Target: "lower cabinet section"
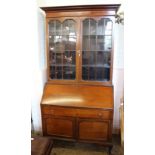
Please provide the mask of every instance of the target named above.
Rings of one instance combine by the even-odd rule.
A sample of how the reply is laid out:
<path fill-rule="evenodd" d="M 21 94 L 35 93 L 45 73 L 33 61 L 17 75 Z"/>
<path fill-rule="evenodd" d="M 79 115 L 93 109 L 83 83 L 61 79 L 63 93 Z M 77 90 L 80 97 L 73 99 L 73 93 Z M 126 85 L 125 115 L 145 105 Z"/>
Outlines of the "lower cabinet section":
<path fill-rule="evenodd" d="M 42 118 L 43 136 L 49 136 L 54 139 L 65 140 L 77 142 L 95 143 L 100 145 L 109 147 L 109 153 L 111 152 L 112 146 L 112 136 L 113 114 L 113 86 L 88 85 L 70 84 L 71 85 L 59 84 L 47 84 L 44 89 L 44 91 L 41 103 L 41 112 Z"/>
<path fill-rule="evenodd" d="M 112 128 L 112 111 L 108 110 L 101 110 L 91 109 L 87 108 L 87 109 L 74 108 L 60 107 L 60 111 L 59 112 L 59 107 L 49 106 L 42 106 L 42 113 L 43 131 L 43 135 L 46 136 L 51 136 L 54 138 L 62 139 L 61 138 L 70 140 L 83 141 L 97 143 L 107 143 L 111 142 Z"/>

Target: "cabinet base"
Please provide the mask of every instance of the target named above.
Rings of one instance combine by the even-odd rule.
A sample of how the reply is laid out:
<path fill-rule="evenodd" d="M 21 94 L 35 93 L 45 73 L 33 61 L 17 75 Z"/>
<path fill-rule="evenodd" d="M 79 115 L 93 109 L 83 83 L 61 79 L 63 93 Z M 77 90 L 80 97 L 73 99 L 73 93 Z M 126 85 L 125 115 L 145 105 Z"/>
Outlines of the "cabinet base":
<path fill-rule="evenodd" d="M 59 141 L 63 141 L 75 143 L 81 143 L 94 144 L 99 145 L 99 146 L 108 148 L 107 155 L 111 155 L 111 153 L 113 146 L 112 142 L 99 142 L 87 141 L 79 140 L 71 139 L 56 137 L 52 137 L 53 141 L 53 142 L 58 140 Z"/>

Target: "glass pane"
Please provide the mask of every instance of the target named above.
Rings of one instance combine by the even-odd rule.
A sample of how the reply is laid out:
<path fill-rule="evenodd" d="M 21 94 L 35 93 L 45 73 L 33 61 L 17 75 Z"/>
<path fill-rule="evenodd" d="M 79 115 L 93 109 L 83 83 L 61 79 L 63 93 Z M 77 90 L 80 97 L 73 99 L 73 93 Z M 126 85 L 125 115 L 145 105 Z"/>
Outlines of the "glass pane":
<path fill-rule="evenodd" d="M 110 54 L 112 53 L 109 52 L 104 52 L 104 62 L 103 60 L 104 64 L 105 69 L 106 68 L 110 68 L 111 58 Z"/>
<path fill-rule="evenodd" d="M 96 35 L 94 36 L 90 36 L 90 50 L 92 51 L 96 50 Z"/>
<path fill-rule="evenodd" d="M 105 35 L 112 35 L 112 30 L 110 30 L 106 29 L 105 31 Z"/>
<path fill-rule="evenodd" d="M 68 19 L 69 20 L 65 20 L 62 24 L 61 22 L 57 20 L 53 20 L 49 22 L 49 54 L 50 72 L 50 78 L 53 79 L 75 79 L 76 73 L 75 74 L 76 68 L 75 70 L 76 60 L 76 23 L 74 20 Z"/>
<path fill-rule="evenodd" d="M 55 22 L 54 21 L 50 21 L 49 24 L 48 31 L 49 29 L 49 38 L 51 38 L 51 35 L 55 35 Z"/>
<path fill-rule="evenodd" d="M 56 75 L 57 73 L 57 79 L 62 79 L 62 66 L 55 66 L 58 68 L 56 68 L 57 70 Z"/>
<path fill-rule="evenodd" d="M 97 31 L 97 35 L 104 35 L 104 20 L 103 17 L 100 21 L 99 19 Z"/>
<path fill-rule="evenodd" d="M 104 64 L 104 52 L 102 51 L 98 51 L 97 54 L 97 62 L 96 60 L 97 64 L 96 62 L 97 66 L 100 66 Z"/>
<path fill-rule="evenodd" d="M 70 35 L 68 40 L 69 50 L 76 50 L 76 36 L 72 36 Z"/>
<path fill-rule="evenodd" d="M 90 47 L 90 40 L 89 36 L 83 36 L 83 40 L 82 45 L 83 46 L 82 49 L 88 51 L 89 51 Z"/>
<path fill-rule="evenodd" d="M 54 53 L 50 51 L 49 56 L 49 60 L 50 66 L 52 64 L 56 64 L 56 62 L 55 53 Z"/>
<path fill-rule="evenodd" d="M 104 81 L 109 81 L 110 79 L 110 68 L 104 68 Z"/>
<path fill-rule="evenodd" d="M 49 39 L 49 51 L 53 52 L 55 47 L 55 45 L 53 39 L 51 39 L 53 38 Z"/>
<path fill-rule="evenodd" d="M 110 69 L 101 67 L 97 67 L 96 70 L 97 74 L 96 72 L 96 80 L 99 81 L 109 81 L 110 79 Z"/>
<path fill-rule="evenodd" d="M 105 30 L 112 30 L 112 21 L 110 19 L 106 18 L 104 19 L 105 21 Z"/>
<path fill-rule="evenodd" d="M 95 80 L 95 69 L 97 68 L 93 67 L 90 67 L 89 70 L 89 80 Z"/>
<path fill-rule="evenodd" d="M 88 67 L 82 67 L 82 79 L 84 80 L 88 80 L 88 74 L 89 76 L 88 71 Z"/>
<path fill-rule="evenodd" d="M 82 64 L 84 65 L 88 65 L 86 66 L 91 65 L 95 65 L 96 61 L 96 55 L 94 51 L 88 51 L 90 52 L 86 51 L 83 51 L 82 54 Z"/>
<path fill-rule="evenodd" d="M 69 35 L 76 35 L 76 27 L 74 26 L 76 26 L 74 21 L 72 20 L 68 20 L 69 31 Z"/>
<path fill-rule="evenodd" d="M 68 35 L 70 36 L 66 35 L 68 36 L 63 36 L 62 41 L 62 42 L 64 49 L 62 50 L 76 50 L 76 36 L 72 36 Z"/>
<path fill-rule="evenodd" d="M 107 68 L 107 67 L 110 68 L 110 52 L 106 52 L 98 51 L 97 54 L 97 58 L 96 63 L 97 61 L 96 65 L 99 66 L 103 66 Z"/>
<path fill-rule="evenodd" d="M 70 20 L 65 20 L 63 23 L 62 34 L 65 35 L 76 35 L 76 31 L 75 22 L 73 20 L 69 19 Z"/>
<path fill-rule="evenodd" d="M 96 57 L 96 53 L 93 51 L 89 51 L 89 65 L 95 65 L 96 61 L 95 59 Z"/>
<path fill-rule="evenodd" d="M 112 35 L 112 21 L 110 19 L 106 18 L 101 18 L 103 19 L 100 19 L 98 23 L 97 34 L 100 35 Z"/>
<path fill-rule="evenodd" d="M 57 65 L 62 64 L 62 57 L 61 53 L 57 53 L 56 56 L 56 63 Z"/>
<path fill-rule="evenodd" d="M 88 51 L 82 51 L 82 65 L 88 65 L 89 63 L 89 55 Z"/>
<path fill-rule="evenodd" d="M 96 35 L 96 21 L 94 19 L 90 19 L 90 23 L 89 34 L 92 35 Z"/>
<path fill-rule="evenodd" d="M 89 19 L 87 19 L 83 21 L 83 35 L 89 35 Z"/>
<path fill-rule="evenodd" d="M 55 31 L 56 35 L 61 35 L 61 23 L 58 21 L 56 21 L 55 24 L 56 30 Z"/>
<path fill-rule="evenodd" d="M 63 22 L 62 34 L 65 35 L 69 35 L 69 30 L 68 21 L 64 21 L 66 22 Z"/>
<path fill-rule="evenodd" d="M 96 70 L 96 78 L 98 81 L 102 81 L 104 78 L 103 79 L 104 73 L 104 68 L 102 67 L 97 67 Z"/>
<path fill-rule="evenodd" d="M 51 79 L 55 79 L 55 66 L 51 66 L 50 69 L 50 77 Z"/>
<path fill-rule="evenodd" d="M 96 75 L 97 80 L 105 81 L 109 81 L 110 79 L 110 52 L 104 52 L 101 51 L 97 52 L 97 62 L 96 67 L 97 77 Z"/>
<path fill-rule="evenodd" d="M 75 51 L 65 51 L 63 59 L 64 65 L 75 65 Z"/>
<path fill-rule="evenodd" d="M 112 37 L 110 36 L 98 36 L 97 39 L 97 50 L 107 51 L 111 50 L 112 46 Z"/>
<path fill-rule="evenodd" d="M 60 66 L 54 65 L 50 67 L 50 78 L 53 79 L 62 79 L 62 67 Z"/>
<path fill-rule="evenodd" d="M 98 37 L 97 35 L 97 50 L 102 51 L 104 50 L 104 36 L 103 35 L 99 35 Z"/>
<path fill-rule="evenodd" d="M 112 46 L 112 37 L 110 36 L 105 36 L 104 41 L 104 50 L 107 51 L 111 50 Z"/>
<path fill-rule="evenodd" d="M 105 18 L 105 30 L 104 34 L 107 35 L 112 35 L 112 24 L 113 24 L 111 20 L 107 18 L 106 20 Z"/>
<path fill-rule="evenodd" d="M 75 73 L 75 67 L 73 66 L 74 67 L 69 66 L 65 66 L 64 68 L 63 66 L 63 79 L 75 79 L 76 74 Z"/>
<path fill-rule="evenodd" d="M 51 36 L 51 38 L 49 40 L 49 50 L 52 51 L 60 51 L 58 52 L 62 51 L 63 47 L 64 49 L 62 42 L 62 36 L 58 35 L 53 35 L 55 36 Z"/>

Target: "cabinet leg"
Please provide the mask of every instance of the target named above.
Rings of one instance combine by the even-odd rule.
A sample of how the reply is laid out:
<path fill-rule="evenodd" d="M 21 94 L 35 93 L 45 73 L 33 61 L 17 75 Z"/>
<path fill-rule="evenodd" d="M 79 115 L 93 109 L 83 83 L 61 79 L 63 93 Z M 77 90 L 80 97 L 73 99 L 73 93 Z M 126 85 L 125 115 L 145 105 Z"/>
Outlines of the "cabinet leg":
<path fill-rule="evenodd" d="M 109 146 L 108 151 L 108 155 L 111 155 L 111 153 L 113 146 Z"/>

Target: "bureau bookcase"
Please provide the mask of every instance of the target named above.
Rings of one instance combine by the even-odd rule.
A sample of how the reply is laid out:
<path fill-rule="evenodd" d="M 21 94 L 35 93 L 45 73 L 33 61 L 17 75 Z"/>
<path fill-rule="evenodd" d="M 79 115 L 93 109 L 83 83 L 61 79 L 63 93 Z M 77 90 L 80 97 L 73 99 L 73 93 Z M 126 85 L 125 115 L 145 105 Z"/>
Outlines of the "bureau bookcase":
<path fill-rule="evenodd" d="M 114 109 L 112 77 L 114 45 L 113 42 L 114 35 L 115 15 L 120 5 L 90 5 L 86 6 L 74 6 L 52 7 L 42 7 L 46 14 L 46 45 L 47 53 L 46 51 L 47 63 L 47 75 L 48 79 L 44 89 L 41 104 L 42 123 L 43 133 L 44 136 L 50 136 L 54 139 L 58 139 L 82 142 L 85 142 L 101 144 L 109 147 L 109 153 L 112 147 L 112 135 L 113 117 Z"/>

